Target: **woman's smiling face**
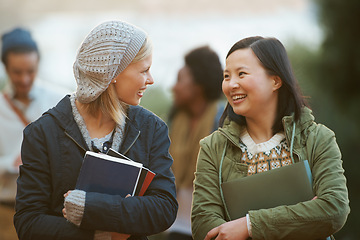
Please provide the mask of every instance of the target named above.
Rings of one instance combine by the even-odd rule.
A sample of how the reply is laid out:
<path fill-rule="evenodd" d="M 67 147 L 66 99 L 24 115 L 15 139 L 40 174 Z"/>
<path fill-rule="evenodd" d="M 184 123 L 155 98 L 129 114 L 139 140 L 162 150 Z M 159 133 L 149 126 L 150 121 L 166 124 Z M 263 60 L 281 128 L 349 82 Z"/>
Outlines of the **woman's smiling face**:
<path fill-rule="evenodd" d="M 116 81 L 115 87 L 118 97 L 121 101 L 130 105 L 137 105 L 139 104 L 145 90 L 146 90 L 147 86 L 155 83 L 150 73 L 150 69 L 152 62 L 152 55 L 149 55 L 140 61 L 135 63 L 132 63 L 127 67 L 115 78 L 114 78 L 113 82 Z"/>
<path fill-rule="evenodd" d="M 250 117 L 254 118 L 260 114 L 265 114 L 269 109 L 273 109 L 275 103 L 275 109 L 276 109 L 277 99 L 277 90 L 281 85 L 281 80 L 279 85 L 278 78 L 274 76 L 270 76 L 262 65 L 260 61 L 250 48 L 236 50 L 230 54 L 226 60 L 226 67 L 224 71 L 224 78 L 222 86 L 223 91 L 233 109 L 236 114 L 246 117 Z"/>

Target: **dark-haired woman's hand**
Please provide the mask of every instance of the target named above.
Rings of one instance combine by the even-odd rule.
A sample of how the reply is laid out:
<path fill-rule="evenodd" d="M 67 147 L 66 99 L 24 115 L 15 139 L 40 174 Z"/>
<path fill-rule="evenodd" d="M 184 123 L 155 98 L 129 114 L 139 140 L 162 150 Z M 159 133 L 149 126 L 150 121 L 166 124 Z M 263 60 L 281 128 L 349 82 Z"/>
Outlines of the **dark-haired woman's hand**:
<path fill-rule="evenodd" d="M 245 240 L 249 238 L 249 235 L 247 227 L 247 222 L 246 217 L 244 217 L 228 222 L 227 222 L 219 226 L 214 228 L 208 232 L 204 240 L 210 240 L 214 238 L 216 239 L 214 240 L 220 240 L 224 239 L 229 240 Z"/>

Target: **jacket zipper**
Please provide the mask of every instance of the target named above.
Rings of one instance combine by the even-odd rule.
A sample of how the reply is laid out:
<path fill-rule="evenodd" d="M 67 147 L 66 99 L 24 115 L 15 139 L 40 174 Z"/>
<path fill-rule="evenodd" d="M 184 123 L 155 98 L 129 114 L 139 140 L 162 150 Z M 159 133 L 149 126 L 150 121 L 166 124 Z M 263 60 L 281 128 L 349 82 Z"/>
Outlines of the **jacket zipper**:
<path fill-rule="evenodd" d="M 73 142 L 85 152 L 88 151 L 82 147 L 72 136 L 65 131 L 65 135 L 69 137 Z"/>
<path fill-rule="evenodd" d="M 128 145 L 130 146 L 122 153 L 125 154 L 126 154 L 134 144 L 138 137 L 139 137 L 140 133 L 140 131 L 138 131 L 138 133 L 131 144 L 132 145 Z"/>
<path fill-rule="evenodd" d="M 299 153 L 294 149 L 293 150 L 293 154 L 298 157 L 299 162 L 302 161 L 302 160 Z M 285 132 L 285 137 L 288 145 L 289 147 L 291 143 L 290 143 L 287 132 Z M 285 127 L 285 123 L 283 118 L 282 120 L 282 124 L 284 129 L 286 129 Z"/>

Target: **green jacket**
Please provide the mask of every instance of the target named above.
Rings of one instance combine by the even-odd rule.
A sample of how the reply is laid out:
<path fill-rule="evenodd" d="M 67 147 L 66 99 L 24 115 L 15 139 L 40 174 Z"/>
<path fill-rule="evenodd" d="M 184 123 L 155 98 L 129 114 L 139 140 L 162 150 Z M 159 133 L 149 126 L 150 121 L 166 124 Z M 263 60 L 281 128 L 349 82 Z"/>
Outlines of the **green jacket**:
<path fill-rule="evenodd" d="M 313 190 L 318 199 L 288 206 L 281 206 L 274 208 L 249 211 L 249 215 L 252 227 L 252 233 L 253 239 L 323 239 L 340 230 L 345 223 L 350 210 L 345 176 L 342 166 L 341 153 L 336 142 L 335 134 L 323 125 L 315 123 L 310 109 L 304 108 L 300 119 L 296 124 L 294 136 L 292 140 L 293 122 L 293 116 L 287 116 L 282 119 L 288 146 L 293 142 L 293 155 L 295 162 L 309 160 L 313 178 Z M 224 148 L 227 147 L 222 167 L 222 182 L 226 182 L 237 178 L 246 177 L 248 165 L 241 163 L 242 152 L 239 146 L 241 126 L 232 121 L 226 119 L 223 127 L 204 139 L 200 141 L 201 148 L 199 154 L 195 176 L 192 215 L 192 232 L 195 240 L 203 240 L 209 230 L 231 220 L 226 217 L 223 201 L 220 194 L 219 181 L 219 168 Z"/>

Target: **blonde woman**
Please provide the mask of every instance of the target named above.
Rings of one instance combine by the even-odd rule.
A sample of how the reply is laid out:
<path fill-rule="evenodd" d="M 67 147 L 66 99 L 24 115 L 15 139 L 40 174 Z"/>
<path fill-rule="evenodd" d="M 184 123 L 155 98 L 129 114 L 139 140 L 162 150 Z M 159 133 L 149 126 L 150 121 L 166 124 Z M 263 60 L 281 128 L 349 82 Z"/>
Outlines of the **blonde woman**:
<path fill-rule="evenodd" d="M 15 226 L 20 239 L 146 239 L 146 236 L 160 232 L 169 227 L 175 219 L 177 207 L 174 178 L 170 170 L 172 159 L 168 151 L 169 146 L 168 131 L 166 124 L 156 116 L 138 105 L 146 88 L 154 82 L 150 72 L 152 61 L 152 46 L 147 34 L 137 27 L 122 21 L 112 21 L 103 23 L 94 28 L 84 40 L 78 52 L 74 66 L 74 73 L 77 83 L 77 92 L 61 100 L 56 107 L 47 112 L 38 120 L 25 129 L 22 151 L 23 164 L 20 169 L 20 176 L 18 182 L 18 191 L 16 203 Z M 143 197 L 124 197 L 74 190 L 85 151 L 105 152 L 110 147 L 134 160 L 140 162 L 157 174 Z"/>

